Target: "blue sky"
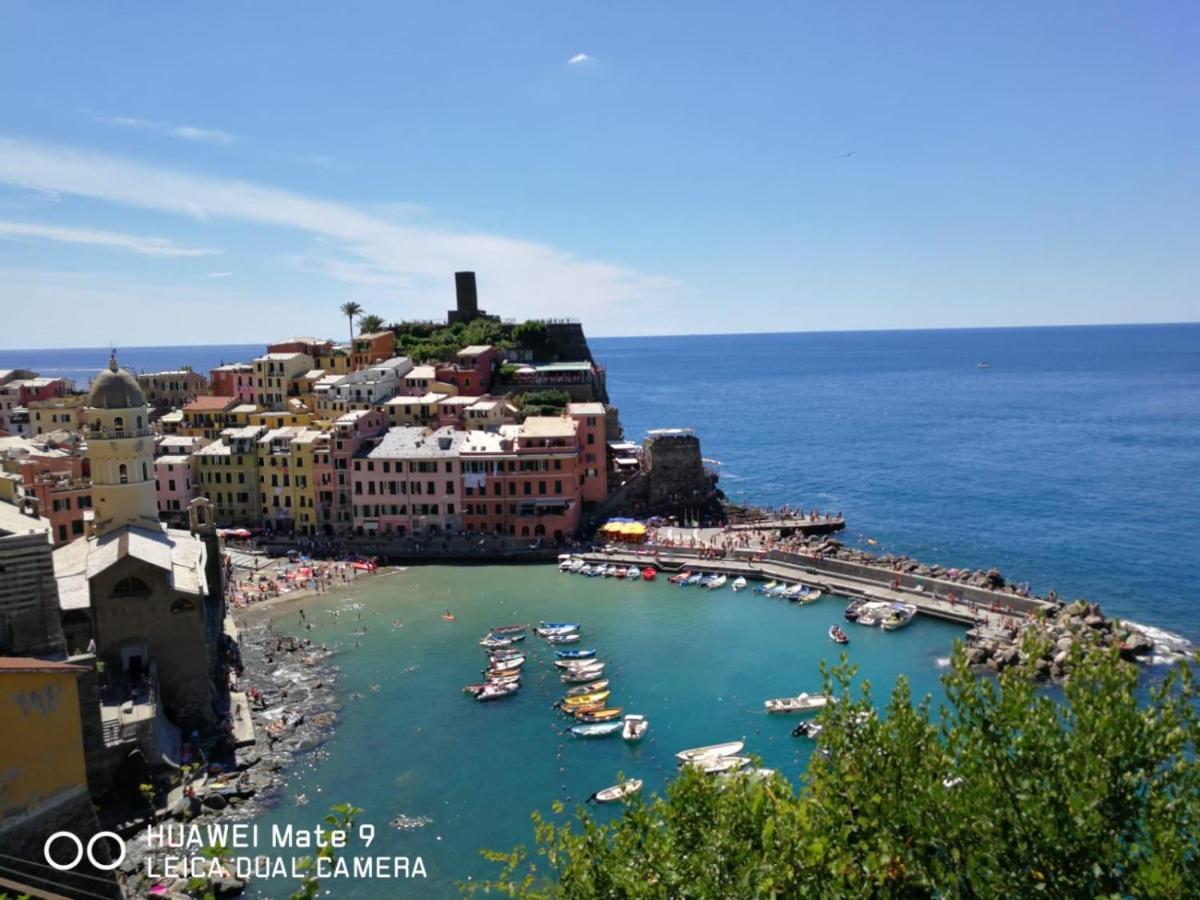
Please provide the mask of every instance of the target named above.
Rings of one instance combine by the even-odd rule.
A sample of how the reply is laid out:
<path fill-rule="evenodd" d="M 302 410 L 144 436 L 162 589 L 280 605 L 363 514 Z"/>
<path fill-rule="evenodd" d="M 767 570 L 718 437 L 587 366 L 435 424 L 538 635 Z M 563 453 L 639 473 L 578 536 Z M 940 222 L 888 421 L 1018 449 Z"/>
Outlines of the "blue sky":
<path fill-rule="evenodd" d="M 5 2 L 0 13 L 0 347 L 249 342 L 292 333 L 343 334 L 338 305 L 352 299 L 389 319 L 440 316 L 452 303 L 454 269 L 477 270 L 483 307 L 506 316 L 576 315 L 593 335 L 1197 320 L 1200 267 L 1200 62 L 1200 7 L 1193 3 L 865 3 L 560 3 L 434 3 L 74 4 Z"/>

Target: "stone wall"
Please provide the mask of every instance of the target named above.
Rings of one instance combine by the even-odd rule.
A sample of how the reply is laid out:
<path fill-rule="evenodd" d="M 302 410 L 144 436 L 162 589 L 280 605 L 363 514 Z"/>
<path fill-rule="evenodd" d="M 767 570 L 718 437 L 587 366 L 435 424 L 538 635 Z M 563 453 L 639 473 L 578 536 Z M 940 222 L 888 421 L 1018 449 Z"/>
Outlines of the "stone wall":
<path fill-rule="evenodd" d="M 648 435 L 644 441 L 644 466 L 649 482 L 647 501 L 652 509 L 690 502 L 700 502 L 711 493 L 712 483 L 703 466 L 699 440 L 694 434 L 683 432 L 671 432 L 657 435 Z"/>
<path fill-rule="evenodd" d="M 57 585 L 54 575 L 51 544 L 45 531 L 40 530 L 30 534 L 13 534 L 0 537 L 0 655 L 58 657 L 64 655 L 66 650 L 60 622 Z"/>

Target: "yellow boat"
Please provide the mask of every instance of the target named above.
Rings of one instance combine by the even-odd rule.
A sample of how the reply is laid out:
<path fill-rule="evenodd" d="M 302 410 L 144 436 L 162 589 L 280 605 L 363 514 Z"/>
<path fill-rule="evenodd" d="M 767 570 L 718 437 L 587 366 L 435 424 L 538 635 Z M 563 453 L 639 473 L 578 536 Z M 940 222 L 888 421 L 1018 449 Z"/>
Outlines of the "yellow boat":
<path fill-rule="evenodd" d="M 575 716 L 580 722 L 587 723 L 603 722 L 619 718 L 623 712 L 623 708 L 604 708 L 588 712 L 580 712 Z"/>
<path fill-rule="evenodd" d="M 598 700 L 584 705 L 572 707 L 563 711 L 569 715 L 573 715 L 577 717 L 581 715 L 603 709 L 605 706 L 606 701 L 602 700 Z"/>
<path fill-rule="evenodd" d="M 561 702 L 562 706 L 569 709 L 604 700 L 610 696 L 611 691 L 606 690 L 587 694 L 565 697 Z"/>

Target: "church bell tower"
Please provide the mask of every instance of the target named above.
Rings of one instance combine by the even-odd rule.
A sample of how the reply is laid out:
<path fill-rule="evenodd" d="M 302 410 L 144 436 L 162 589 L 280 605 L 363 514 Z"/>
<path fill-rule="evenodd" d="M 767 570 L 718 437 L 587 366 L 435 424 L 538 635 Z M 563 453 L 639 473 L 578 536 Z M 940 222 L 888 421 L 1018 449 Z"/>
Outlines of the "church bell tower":
<path fill-rule="evenodd" d="M 87 423 L 86 434 L 91 470 L 94 517 L 91 534 L 99 536 L 127 525 L 160 529 L 157 505 L 154 460 L 155 440 L 149 426 L 149 412 L 145 397 L 135 378 L 126 370 L 119 368 L 114 350 L 108 365 L 94 380 L 85 410 Z"/>

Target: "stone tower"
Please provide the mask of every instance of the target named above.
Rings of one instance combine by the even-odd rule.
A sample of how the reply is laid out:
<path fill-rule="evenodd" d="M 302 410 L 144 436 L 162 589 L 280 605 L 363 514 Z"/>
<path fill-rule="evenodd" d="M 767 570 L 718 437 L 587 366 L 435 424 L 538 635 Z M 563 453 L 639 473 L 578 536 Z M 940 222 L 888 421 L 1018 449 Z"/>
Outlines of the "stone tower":
<path fill-rule="evenodd" d="M 127 525 L 136 525 L 155 529 L 159 528 L 154 467 L 154 437 L 149 428 L 149 412 L 144 395 L 135 378 L 126 370 L 119 368 L 114 351 L 108 366 L 93 382 L 86 407 L 88 455 L 90 459 L 94 516 L 91 534 L 99 536 Z"/>

